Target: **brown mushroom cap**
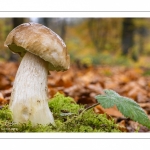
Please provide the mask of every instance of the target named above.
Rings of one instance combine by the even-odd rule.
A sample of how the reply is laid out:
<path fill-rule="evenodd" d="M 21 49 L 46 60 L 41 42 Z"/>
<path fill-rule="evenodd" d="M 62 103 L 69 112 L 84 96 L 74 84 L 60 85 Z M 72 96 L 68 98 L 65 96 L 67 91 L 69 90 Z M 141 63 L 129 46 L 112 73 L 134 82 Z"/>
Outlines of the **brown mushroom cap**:
<path fill-rule="evenodd" d="M 67 49 L 65 44 L 61 38 L 55 33 L 51 30 L 43 25 L 36 23 L 25 23 L 23 24 L 22 24 L 13 29 L 8 35 L 4 44 L 5 46 L 9 47 L 9 49 L 15 53 L 18 53 L 22 58 L 25 54 L 27 50 L 28 51 L 40 57 L 46 61 L 49 62 L 49 66 L 50 70 L 58 70 L 56 71 L 64 70 L 62 71 L 69 69 L 70 63 L 70 58 L 68 54 L 67 53 Z"/>

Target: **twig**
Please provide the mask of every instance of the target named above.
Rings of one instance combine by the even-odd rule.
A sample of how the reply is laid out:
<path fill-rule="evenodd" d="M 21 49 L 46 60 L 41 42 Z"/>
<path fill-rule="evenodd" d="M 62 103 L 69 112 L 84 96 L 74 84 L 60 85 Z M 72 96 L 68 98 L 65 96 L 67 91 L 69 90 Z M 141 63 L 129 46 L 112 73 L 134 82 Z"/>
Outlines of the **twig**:
<path fill-rule="evenodd" d="M 80 114 L 80 115 L 84 113 L 86 111 L 100 104 L 98 103 L 96 103 L 92 105 L 83 110 Z"/>

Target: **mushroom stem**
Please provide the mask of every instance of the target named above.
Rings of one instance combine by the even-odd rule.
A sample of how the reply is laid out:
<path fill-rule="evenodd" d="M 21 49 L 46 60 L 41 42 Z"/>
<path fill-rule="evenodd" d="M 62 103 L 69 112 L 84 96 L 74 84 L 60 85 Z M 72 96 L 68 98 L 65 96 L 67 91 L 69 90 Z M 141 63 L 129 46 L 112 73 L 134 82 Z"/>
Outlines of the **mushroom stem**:
<path fill-rule="evenodd" d="M 29 121 L 34 125 L 39 124 L 44 124 L 42 125 L 48 124 L 50 123 L 54 125 L 54 121 L 53 116 L 48 106 L 48 99 L 47 84 L 48 66 L 47 62 L 42 59 L 39 57 L 29 52 L 27 52 L 23 58 L 20 65 L 16 75 L 11 96 L 9 107 L 12 112 L 14 122 L 19 123 L 25 123 Z"/>

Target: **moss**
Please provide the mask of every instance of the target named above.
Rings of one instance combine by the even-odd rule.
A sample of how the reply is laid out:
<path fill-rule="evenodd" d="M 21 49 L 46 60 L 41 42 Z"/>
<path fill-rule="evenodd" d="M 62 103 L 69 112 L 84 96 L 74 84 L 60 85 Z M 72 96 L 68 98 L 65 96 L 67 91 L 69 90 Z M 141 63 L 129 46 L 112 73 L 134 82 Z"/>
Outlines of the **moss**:
<path fill-rule="evenodd" d="M 65 97 L 65 96 L 59 93 L 57 93 L 54 98 L 52 98 L 49 102 L 49 106 L 54 116 L 56 125 L 55 127 L 49 124 L 49 125 L 44 126 L 39 124 L 40 125 L 32 126 L 31 122 L 25 123 L 15 124 L 12 120 L 12 116 L 10 110 L 9 112 L 8 106 L 3 107 L 0 111 L 0 132 L 120 132 L 120 131 L 117 126 L 114 122 L 113 120 L 108 120 L 106 116 L 106 115 L 97 114 L 91 109 L 88 110 L 83 112 L 85 106 L 76 104 L 76 103 L 73 99 L 69 97 Z"/>

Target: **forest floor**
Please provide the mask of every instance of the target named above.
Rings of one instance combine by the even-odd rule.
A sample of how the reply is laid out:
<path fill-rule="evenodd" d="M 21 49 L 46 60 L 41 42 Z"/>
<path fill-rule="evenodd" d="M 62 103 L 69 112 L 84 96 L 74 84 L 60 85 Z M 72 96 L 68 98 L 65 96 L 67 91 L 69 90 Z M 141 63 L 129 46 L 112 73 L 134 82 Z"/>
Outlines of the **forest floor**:
<path fill-rule="evenodd" d="M 118 66 L 114 67 L 106 66 L 92 66 L 88 67 L 84 65 L 79 64 L 77 65 L 72 65 L 68 71 L 62 72 L 50 72 L 50 75 L 48 77 L 48 86 L 49 98 L 51 98 L 58 92 L 62 93 L 73 98 L 78 104 L 85 104 L 87 107 L 97 102 L 96 101 L 95 96 L 98 95 L 103 94 L 104 89 L 111 89 L 115 91 L 121 95 L 121 96 L 125 96 L 131 98 L 137 102 L 145 111 L 150 118 L 150 77 L 149 73 L 150 73 L 148 68 L 130 68 Z M 9 104 L 10 97 L 12 89 L 13 82 L 19 65 L 18 63 L 8 62 L 0 63 L 0 107 L 5 104 Z M 115 106 L 113 108 L 105 109 L 100 105 L 99 105 L 94 108 L 94 111 L 97 113 L 104 114 L 105 113 L 109 116 L 113 117 L 118 125 L 120 126 L 120 130 L 124 132 L 149 132 L 149 129 L 133 121 L 128 118 L 126 118 L 119 112 Z"/>

